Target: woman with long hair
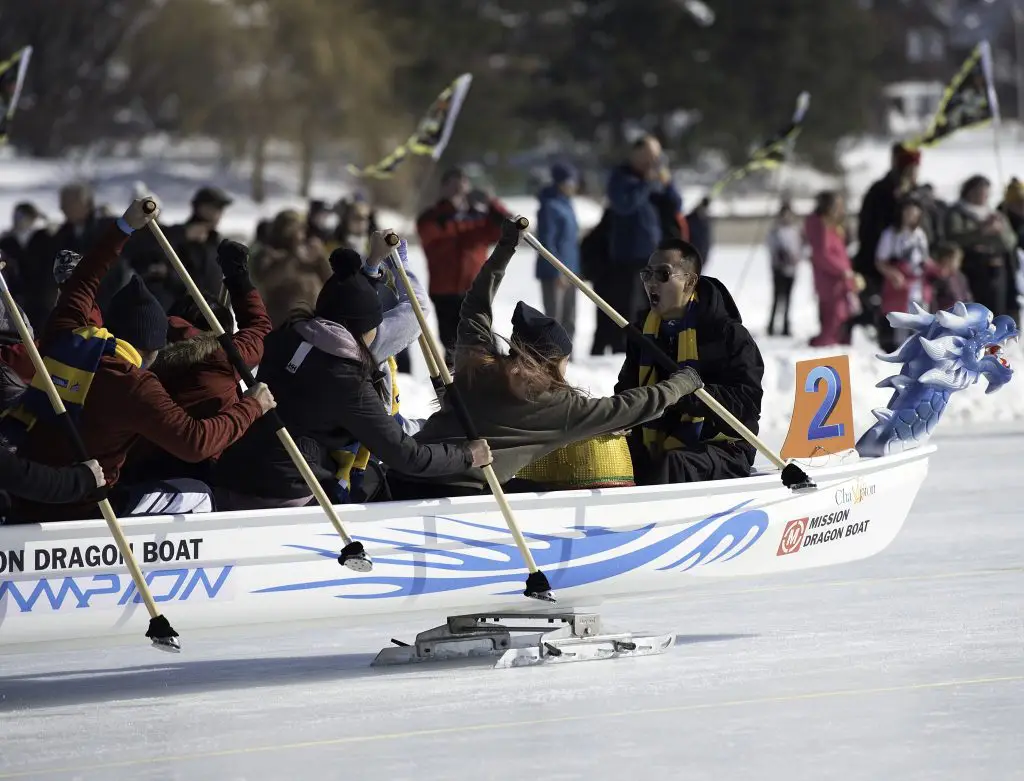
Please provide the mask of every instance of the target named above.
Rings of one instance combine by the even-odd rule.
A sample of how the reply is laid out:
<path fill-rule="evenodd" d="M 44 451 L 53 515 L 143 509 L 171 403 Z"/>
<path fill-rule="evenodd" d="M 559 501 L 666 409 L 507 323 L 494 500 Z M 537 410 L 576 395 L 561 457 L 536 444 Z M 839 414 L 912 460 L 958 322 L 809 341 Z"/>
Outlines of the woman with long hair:
<path fill-rule="evenodd" d="M 429 480 L 458 473 L 490 462 L 490 453 L 485 443 L 455 438 L 448 444 L 423 444 L 408 436 L 385 403 L 386 386 L 370 348 L 384 317 L 376 292 L 361 270 L 362 258 L 350 248 L 333 252 L 331 262 L 334 273 L 317 296 L 315 308 L 297 307 L 285 324 L 267 336 L 259 374 L 260 381 L 277 390 L 278 412 L 318 480 L 337 498 L 337 452 L 351 450 L 354 442 L 364 446 L 385 465 Z M 272 424 L 267 420 L 222 454 L 215 473 L 219 509 L 248 509 L 304 506 L 314 499 L 300 473 L 277 438 Z"/>
<path fill-rule="evenodd" d="M 454 383 L 481 437 L 489 443 L 494 459 L 493 467 L 499 481 L 504 484 L 530 463 L 570 443 L 629 428 L 660 417 L 665 409 L 702 386 L 696 371 L 689 367 L 654 385 L 628 390 L 611 397 L 592 399 L 570 385 L 564 377 L 573 345 L 560 323 L 520 301 L 515 308 L 507 354 L 499 349 L 493 329 L 492 303 L 521 236 L 515 221 L 505 219 L 497 246 L 474 281 L 462 304 L 454 363 Z M 393 467 L 387 478 L 394 499 L 480 494 L 486 490 L 486 478 L 477 466 L 429 482 Z M 427 420 L 415 438 L 422 443 L 457 442 L 463 431 L 451 399 L 445 395 L 441 409 Z"/>

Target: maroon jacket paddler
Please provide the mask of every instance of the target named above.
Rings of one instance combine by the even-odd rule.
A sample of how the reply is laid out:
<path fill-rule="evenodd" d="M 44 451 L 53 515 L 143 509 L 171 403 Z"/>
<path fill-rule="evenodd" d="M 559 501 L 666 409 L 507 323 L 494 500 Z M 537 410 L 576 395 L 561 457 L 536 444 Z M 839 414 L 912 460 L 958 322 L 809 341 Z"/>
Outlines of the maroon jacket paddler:
<path fill-rule="evenodd" d="M 215 456 L 237 440 L 263 413 L 257 398 L 247 398 L 231 404 L 221 413 L 202 421 L 194 417 L 174 401 L 155 374 L 141 367 L 140 352 L 156 350 L 163 344 L 130 344 L 119 346 L 118 354 L 101 358 L 78 423 L 88 454 L 100 462 L 109 486 L 116 484 L 130 447 L 142 437 L 185 462 L 198 462 Z M 89 325 L 96 294 L 108 270 L 114 266 L 129 236 L 124 218 L 108 228 L 86 258 L 77 266 L 49 321 L 41 341 L 45 355 L 47 341 L 57 334 Z M 53 467 L 75 463 L 74 454 L 65 432 L 52 420 L 40 419 L 29 433 L 19 455 Z M 14 514 L 27 522 L 98 517 L 98 510 L 94 502 L 57 506 L 18 502 Z M 153 308 L 148 303 L 118 318 L 124 333 L 145 333 L 148 341 L 157 330 Z M 119 294 L 141 295 L 132 289 L 135 282 Z M 108 318 L 108 326 L 114 331 L 114 317 Z M 163 336 L 166 340 L 166 316 Z"/>

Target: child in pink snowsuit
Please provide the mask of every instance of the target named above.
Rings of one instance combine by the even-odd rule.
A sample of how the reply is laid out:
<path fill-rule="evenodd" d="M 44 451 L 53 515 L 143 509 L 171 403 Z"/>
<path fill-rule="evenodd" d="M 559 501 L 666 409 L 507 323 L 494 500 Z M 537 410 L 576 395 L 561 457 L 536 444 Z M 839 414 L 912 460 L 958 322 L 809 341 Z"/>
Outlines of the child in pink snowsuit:
<path fill-rule="evenodd" d="M 809 341 L 811 346 L 850 345 L 850 329 L 847 323 L 855 313 L 851 305 L 851 294 L 855 291 L 852 264 L 846 249 L 842 225 L 844 214 L 844 203 L 841 195 L 830 190 L 819 194 L 816 210 L 805 219 L 805 237 L 810 248 L 815 287 L 819 303 L 820 334 Z"/>

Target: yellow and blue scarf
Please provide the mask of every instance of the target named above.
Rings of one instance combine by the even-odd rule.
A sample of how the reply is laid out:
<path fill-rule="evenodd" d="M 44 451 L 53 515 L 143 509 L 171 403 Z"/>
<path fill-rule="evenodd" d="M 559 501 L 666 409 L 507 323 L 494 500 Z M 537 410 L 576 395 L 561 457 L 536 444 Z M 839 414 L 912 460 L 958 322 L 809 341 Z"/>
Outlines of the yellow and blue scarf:
<path fill-rule="evenodd" d="M 336 499 L 341 503 L 349 503 L 353 492 L 361 489 L 371 453 L 362 443 L 355 441 L 344 448 L 331 452 L 331 457 L 337 465 L 335 476 L 337 483 Z M 389 356 L 387 360 L 388 370 L 390 374 L 392 395 L 389 413 L 401 423 L 399 390 L 397 382 L 398 372 L 395 357 Z"/>
<path fill-rule="evenodd" d="M 139 368 L 142 363 L 141 356 L 133 346 L 100 327 L 88 326 L 60 333 L 47 342 L 43 362 L 56 389 L 72 421 L 78 421 L 103 356 L 116 356 Z M 37 373 L 15 406 L 0 414 L 0 429 L 10 444 L 16 447 L 20 445 L 39 419 L 53 418 L 54 412 L 43 380 Z"/>
<path fill-rule="evenodd" d="M 704 422 L 704 417 L 681 414 L 677 424 L 671 415 L 668 421 L 663 417 L 649 422 L 641 427 L 644 445 L 651 457 L 658 458 L 668 451 L 691 448 L 700 444 Z M 697 294 L 693 293 L 682 318 L 664 324 L 659 315 L 651 310 L 644 322 L 643 333 L 655 340 L 666 329 L 665 335 L 675 336 L 676 342 L 676 361 L 680 368 L 691 365 L 695 370 L 699 369 L 699 359 L 696 323 L 697 306 Z M 639 381 L 641 386 L 651 386 L 660 381 L 658 370 L 650 350 L 643 348 L 641 352 L 639 362 Z M 737 441 L 722 434 L 717 434 L 708 441 Z M 667 430 L 666 422 L 672 422 L 670 434 Z"/>

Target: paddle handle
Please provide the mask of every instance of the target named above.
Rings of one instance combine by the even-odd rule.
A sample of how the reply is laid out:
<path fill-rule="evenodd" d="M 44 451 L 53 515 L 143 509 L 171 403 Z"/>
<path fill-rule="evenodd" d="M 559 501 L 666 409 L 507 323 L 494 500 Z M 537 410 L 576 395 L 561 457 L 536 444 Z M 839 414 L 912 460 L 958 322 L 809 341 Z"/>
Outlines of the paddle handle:
<path fill-rule="evenodd" d="M 678 372 L 678 365 L 655 341 L 644 334 L 611 306 L 589 286 L 541 244 L 532 234 L 527 232 L 523 235 L 524 240 L 544 258 L 569 279 L 575 287 L 583 293 L 624 331 L 628 339 L 649 352 L 659 367 L 668 373 Z M 694 394 L 717 416 L 759 452 L 780 469 L 785 469 L 787 464 L 705 389 L 700 387 Z"/>
<path fill-rule="evenodd" d="M 215 314 L 155 219 L 148 224 L 167 258 L 197 305 L 237 373 L 249 389 L 257 383 L 251 370 L 245 363 L 234 342 L 231 334 L 226 333 Z M 265 413 L 279 440 L 328 519 L 346 546 L 354 541 L 345 528 L 329 497 L 292 438 L 275 407 Z M 155 204 L 150 198 L 142 206 L 150 214 L 155 208 Z"/>
<path fill-rule="evenodd" d="M 207 302 L 205 297 L 180 259 L 156 220 L 149 221 L 148 226 L 165 255 L 201 312 L 209 327 L 218 338 L 226 334 L 223 327 Z M 151 214 L 156 208 L 155 202 L 151 199 L 146 199 L 142 205 L 147 214 Z"/>
<path fill-rule="evenodd" d="M 440 354 L 440 350 L 431 331 L 424 312 L 419 302 L 397 250 L 400 240 L 396 233 L 390 232 L 385 237 L 386 243 L 392 248 L 391 257 L 404 287 L 408 293 L 413 310 L 421 329 L 421 343 L 429 353 L 433 361 L 445 388 L 445 399 L 450 402 L 468 441 L 477 440 L 481 438 L 458 388 L 454 384 L 452 376 Z M 481 468 L 487 482 L 530 573 L 538 573 L 538 568 L 491 464 Z"/>

